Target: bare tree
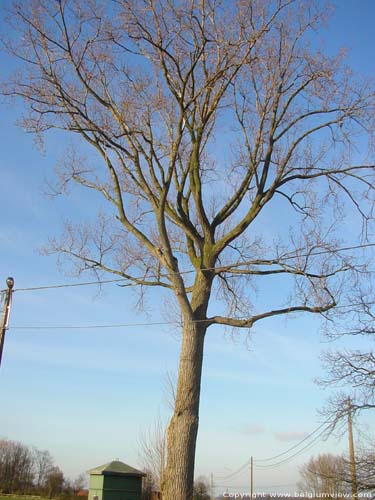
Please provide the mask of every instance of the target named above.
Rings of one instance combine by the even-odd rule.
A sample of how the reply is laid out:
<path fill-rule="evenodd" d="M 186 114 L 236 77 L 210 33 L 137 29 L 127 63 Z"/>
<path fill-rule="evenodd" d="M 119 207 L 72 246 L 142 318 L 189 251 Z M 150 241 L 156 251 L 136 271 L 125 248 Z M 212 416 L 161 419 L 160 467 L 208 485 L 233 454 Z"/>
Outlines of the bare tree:
<path fill-rule="evenodd" d="M 357 477 L 358 491 L 375 491 L 375 455 L 374 446 L 370 447 L 372 448 L 367 447 L 367 449 L 361 450 L 357 455 L 356 465 Z"/>
<path fill-rule="evenodd" d="M 50 499 L 55 496 L 60 494 L 63 490 L 65 480 L 64 475 L 60 468 L 54 465 L 49 471 L 46 477 L 45 486 L 47 497 Z"/>
<path fill-rule="evenodd" d="M 194 482 L 193 500 L 210 500 L 211 498 L 210 490 L 210 486 L 209 482 L 206 477 L 202 476 L 199 476 Z"/>
<path fill-rule="evenodd" d="M 35 485 L 38 490 L 44 485 L 47 476 L 54 464 L 53 459 L 49 451 L 45 450 L 39 450 L 35 448 L 33 450 L 34 457 L 35 479 Z"/>
<path fill-rule="evenodd" d="M 368 352 L 357 350 L 342 350 L 344 351 L 329 352 L 324 355 L 324 363 L 327 370 L 326 378 L 318 380 L 319 384 L 325 386 L 335 386 L 341 388 L 330 397 L 321 412 L 327 419 L 331 421 L 330 431 L 333 432 L 342 422 L 347 420 L 349 410 L 353 417 L 366 410 L 373 410 L 375 406 L 375 356 L 373 351 Z M 350 394 L 351 407 L 348 407 L 348 394 Z"/>
<path fill-rule="evenodd" d="M 322 454 L 315 458 L 313 457 L 305 464 L 300 469 L 301 480 L 298 485 L 301 491 L 315 496 L 321 498 L 323 493 L 325 498 L 335 498 L 346 497 L 351 491 L 352 479 L 350 473 L 350 461 L 344 456 L 338 456 L 330 454 Z M 363 449 L 358 451 L 356 458 L 356 480 L 357 488 L 359 493 L 373 490 L 375 486 L 374 473 L 374 452 L 370 449 Z"/>
<path fill-rule="evenodd" d="M 159 416 L 152 427 L 147 434 L 141 434 L 139 441 L 139 451 L 140 459 L 148 477 L 148 482 L 159 491 L 161 491 L 166 463 L 166 430 Z"/>
<path fill-rule="evenodd" d="M 339 384 L 346 385 L 352 388 L 356 395 L 356 401 L 352 405 L 354 411 L 375 408 L 375 355 L 373 351 L 365 352 L 358 350 L 345 350 L 337 352 L 330 352 L 326 354 L 325 359 L 330 375 L 329 384 Z"/>
<path fill-rule="evenodd" d="M 21 443 L 9 440 L 0 440 L 0 490 L 4 493 L 20 493 L 24 494 L 32 491 L 34 476 L 34 457 L 31 449 Z"/>
<path fill-rule="evenodd" d="M 365 348 L 333 350 L 326 352 L 323 357 L 323 363 L 326 370 L 326 376 L 317 382 L 325 387 L 332 386 L 342 390 L 332 396 L 323 412 L 332 419 L 333 428 L 343 419 L 347 418 L 348 409 L 347 400 L 349 393 L 351 401 L 350 408 L 354 415 L 366 410 L 373 410 L 375 406 L 375 353 L 372 347 L 375 337 L 374 319 L 375 320 L 373 295 L 371 291 L 365 296 L 361 296 L 356 299 L 351 311 L 354 321 L 350 328 L 342 326 L 333 335 L 339 339 L 343 336 L 354 336 L 367 338 L 368 342 Z"/>
<path fill-rule="evenodd" d="M 112 273 L 141 288 L 158 287 L 173 296 L 179 309 L 182 341 L 174 410 L 167 432 L 167 462 L 162 487 L 164 500 L 186 500 L 192 497 L 204 340 L 207 329 L 214 324 L 249 329 L 266 318 L 295 313 L 311 313 L 329 318 L 351 304 L 353 289 L 359 285 L 357 271 L 366 272 L 355 251 L 350 252 L 339 231 L 347 209 L 365 238 L 374 196 L 374 167 L 354 147 L 359 138 L 362 144 L 373 133 L 374 86 L 353 76 L 343 63 L 343 55 L 328 59 L 310 42 L 324 18 L 314 2 L 291 0 L 236 0 L 227 3 L 220 0 L 115 0 L 60 1 L 34 0 L 16 3 L 9 20 L 16 33 L 6 45 L 20 60 L 19 72 L 3 86 L 5 95 L 23 98 L 30 112 L 22 125 L 40 138 L 49 129 L 66 130 L 77 137 L 60 170 L 56 194 L 75 183 L 101 195 L 108 203 L 108 211 L 99 215 L 94 224 L 68 224 L 61 241 L 52 240 L 50 251 L 72 260 L 78 272 Z M 256 291 L 271 278 L 282 293 L 262 310 L 257 303 Z M 266 235 L 264 215 L 270 217 L 283 210 L 279 234 Z M 216 296 L 228 310 L 213 315 L 210 305 Z M 78 151 L 84 141 L 96 155 L 86 158 Z"/>
<path fill-rule="evenodd" d="M 76 477 L 72 483 L 72 489 L 75 496 L 80 490 L 84 490 L 87 486 L 87 474 L 82 473 Z"/>
<path fill-rule="evenodd" d="M 160 490 L 158 488 L 156 481 L 154 480 L 154 476 L 151 470 L 147 469 L 148 468 L 143 468 L 143 472 L 145 473 L 145 477 L 143 477 L 142 482 L 142 500 L 154 500 L 151 498 L 157 494 L 160 494 Z"/>
<path fill-rule="evenodd" d="M 320 498 L 323 496 L 328 499 L 339 498 L 344 498 L 350 489 L 347 482 L 348 473 L 347 472 L 347 464 L 343 457 L 337 456 L 330 454 L 322 454 L 315 458 L 313 456 L 308 462 L 301 467 L 300 474 L 302 479 L 298 486 L 301 491 L 311 495 L 315 498 Z"/>

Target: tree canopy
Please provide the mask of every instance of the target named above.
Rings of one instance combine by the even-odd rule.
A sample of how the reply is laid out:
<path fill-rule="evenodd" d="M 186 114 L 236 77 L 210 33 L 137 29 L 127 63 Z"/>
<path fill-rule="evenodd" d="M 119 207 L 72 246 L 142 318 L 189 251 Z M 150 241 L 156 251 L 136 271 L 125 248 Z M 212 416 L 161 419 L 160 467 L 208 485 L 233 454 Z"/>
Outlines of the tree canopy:
<path fill-rule="evenodd" d="M 28 111 L 22 125 L 40 138 L 51 129 L 65 131 L 79 138 L 66 155 L 54 191 L 63 193 L 71 183 L 97 192 L 108 204 L 92 223 L 68 223 L 63 237 L 52 241 L 50 251 L 71 259 L 78 272 L 113 273 L 141 287 L 159 287 L 172 293 L 178 309 L 182 331 L 181 353 L 174 411 L 167 433 L 167 464 L 162 487 L 165 500 L 187 500 L 193 495 L 194 452 L 197 433 L 204 338 L 208 326 L 216 324 L 249 329 L 265 318 L 301 312 L 351 319 L 353 299 L 363 295 L 360 277 L 370 275 L 358 247 L 367 245 L 374 200 L 374 166 L 369 157 L 374 127 L 374 84 L 353 74 L 345 65 L 343 52 L 331 58 L 318 48 L 314 35 L 325 19 L 318 2 L 285 0 L 238 0 L 231 2 L 216 0 L 118 0 L 111 2 L 102 0 L 16 1 L 9 22 L 15 29 L 6 47 L 20 60 L 18 72 L 3 86 L 5 95 L 22 99 Z M 278 297 L 265 297 L 263 285 L 272 278 Z M 344 237 L 345 212 L 358 230 Z M 215 296 L 221 302 L 218 314 L 212 306 Z M 274 221 L 270 235 L 266 228 Z M 257 290 L 263 299 L 257 303 Z"/>

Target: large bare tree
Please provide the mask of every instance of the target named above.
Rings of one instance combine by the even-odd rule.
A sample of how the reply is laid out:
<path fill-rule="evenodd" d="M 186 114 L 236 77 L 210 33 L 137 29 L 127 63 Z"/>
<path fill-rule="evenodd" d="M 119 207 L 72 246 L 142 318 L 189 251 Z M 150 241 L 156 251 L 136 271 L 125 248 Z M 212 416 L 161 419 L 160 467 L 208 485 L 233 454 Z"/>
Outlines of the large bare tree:
<path fill-rule="evenodd" d="M 174 411 L 167 432 L 167 463 L 162 486 L 164 500 L 188 500 L 192 492 L 204 342 L 207 329 L 213 324 L 249 329 L 266 318 L 293 313 L 310 313 L 331 318 L 339 302 L 342 312 L 350 302 L 350 292 L 358 283 L 356 271 L 366 271 L 340 235 L 346 209 L 365 238 L 373 201 L 374 169 L 368 160 L 366 140 L 373 133 L 373 85 L 354 77 L 344 65 L 343 53 L 331 59 L 318 50 L 314 35 L 324 19 L 314 2 L 289 0 L 93 0 L 34 0 L 16 2 L 8 22 L 15 28 L 6 46 L 20 60 L 19 70 L 4 86 L 4 94 L 21 98 L 30 110 L 22 125 L 39 136 L 53 128 L 77 135 L 60 171 L 56 193 L 72 182 L 94 191 L 108 202 L 108 212 L 99 214 L 94 224 L 69 224 L 61 240 L 53 240 L 51 250 L 73 259 L 79 271 L 110 272 L 141 287 L 159 287 L 173 295 L 179 308 L 182 338 Z M 261 309 L 269 297 L 262 296 L 258 303 L 255 294 L 271 278 L 278 293 Z M 222 314 L 214 314 L 211 305 L 213 297 L 220 299 Z M 276 220 L 272 235 L 267 234 L 266 221 Z"/>

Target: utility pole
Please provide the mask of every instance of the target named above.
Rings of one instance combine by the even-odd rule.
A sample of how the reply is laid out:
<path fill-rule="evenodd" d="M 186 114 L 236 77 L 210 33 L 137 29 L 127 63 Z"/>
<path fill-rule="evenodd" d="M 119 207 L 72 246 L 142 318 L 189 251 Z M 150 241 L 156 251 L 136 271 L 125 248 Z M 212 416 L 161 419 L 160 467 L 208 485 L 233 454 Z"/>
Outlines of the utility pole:
<path fill-rule="evenodd" d="M 210 492 L 211 500 L 215 499 L 214 498 L 213 489 L 214 485 L 213 478 L 213 474 L 211 471 L 210 480 Z"/>
<path fill-rule="evenodd" d="M 5 336 L 6 331 L 8 327 L 12 295 L 14 284 L 14 279 L 11 277 L 7 277 L 6 283 L 8 288 L 5 292 L 5 298 L 3 310 L 1 319 L 0 332 L 0 367 L 1 363 L 3 351 Z"/>
<path fill-rule="evenodd" d="M 353 432 L 351 408 L 351 401 L 350 396 L 347 401 L 348 409 L 348 425 L 349 447 L 349 454 L 350 468 L 351 482 L 352 496 L 352 500 L 358 500 L 358 493 L 356 473 L 355 453 L 354 448 Z"/>
<path fill-rule="evenodd" d="M 253 456 L 251 456 L 250 461 L 250 500 L 254 499 L 253 498 Z"/>

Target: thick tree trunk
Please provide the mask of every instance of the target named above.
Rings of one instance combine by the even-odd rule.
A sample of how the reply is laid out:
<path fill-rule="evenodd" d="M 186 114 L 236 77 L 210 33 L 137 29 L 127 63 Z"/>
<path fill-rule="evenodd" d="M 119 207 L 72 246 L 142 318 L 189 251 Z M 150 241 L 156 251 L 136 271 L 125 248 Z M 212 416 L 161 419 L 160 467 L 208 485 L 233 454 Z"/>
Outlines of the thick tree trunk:
<path fill-rule="evenodd" d="M 181 349 L 179 371 L 174 413 L 167 430 L 167 462 L 162 484 L 162 500 L 192 500 L 193 491 L 195 451 L 198 428 L 201 379 L 204 341 L 206 326 L 201 323 L 186 322 L 183 331 L 182 345 Z"/>

